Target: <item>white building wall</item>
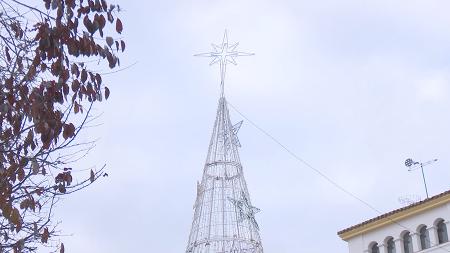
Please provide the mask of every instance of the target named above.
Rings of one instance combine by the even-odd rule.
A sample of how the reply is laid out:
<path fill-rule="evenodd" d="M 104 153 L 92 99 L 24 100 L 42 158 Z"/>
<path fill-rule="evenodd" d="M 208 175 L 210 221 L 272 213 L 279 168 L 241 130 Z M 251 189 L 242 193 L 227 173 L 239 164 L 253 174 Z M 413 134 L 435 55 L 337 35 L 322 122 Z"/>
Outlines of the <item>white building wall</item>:
<path fill-rule="evenodd" d="M 396 223 L 390 224 L 357 236 L 348 240 L 349 253 L 370 253 L 369 247 L 375 242 L 379 244 L 380 253 L 387 253 L 385 242 L 389 237 L 393 237 L 396 245 L 396 253 L 404 253 L 401 236 L 407 231 L 411 233 L 413 244 L 413 252 L 430 253 L 450 253 L 450 242 L 439 245 L 438 242 L 437 232 L 434 224 L 439 219 L 443 219 L 447 226 L 448 233 L 450 233 L 450 203 L 446 204 L 401 220 Z M 430 239 L 431 247 L 422 251 L 420 248 L 420 241 L 418 231 L 422 225 L 426 225 L 430 235 Z"/>

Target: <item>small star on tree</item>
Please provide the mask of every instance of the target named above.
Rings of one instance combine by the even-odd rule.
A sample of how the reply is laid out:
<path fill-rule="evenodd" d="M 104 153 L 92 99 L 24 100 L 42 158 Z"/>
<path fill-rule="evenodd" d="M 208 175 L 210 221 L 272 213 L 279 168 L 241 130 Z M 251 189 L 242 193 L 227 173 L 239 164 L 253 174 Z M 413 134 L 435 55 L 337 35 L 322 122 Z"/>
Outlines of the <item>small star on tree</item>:
<path fill-rule="evenodd" d="M 238 210 L 240 216 L 238 222 L 242 222 L 245 220 L 249 220 L 257 230 L 259 230 L 259 226 L 256 221 L 255 216 L 256 213 L 260 212 L 260 209 L 255 207 L 251 205 L 248 199 L 243 192 L 241 193 L 242 199 L 236 200 L 238 199 L 235 199 L 229 198 L 229 202 L 230 200 L 235 206 Z"/>

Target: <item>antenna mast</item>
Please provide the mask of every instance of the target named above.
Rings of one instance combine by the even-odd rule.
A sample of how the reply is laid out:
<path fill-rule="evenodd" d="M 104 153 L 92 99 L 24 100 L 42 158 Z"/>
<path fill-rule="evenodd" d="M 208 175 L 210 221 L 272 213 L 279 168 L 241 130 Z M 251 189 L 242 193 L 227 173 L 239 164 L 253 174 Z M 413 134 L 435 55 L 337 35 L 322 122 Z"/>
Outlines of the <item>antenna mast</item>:
<path fill-rule="evenodd" d="M 413 159 L 409 158 L 405 160 L 405 166 L 408 167 L 408 171 L 413 171 L 419 168 L 421 169 L 423 181 L 427 198 L 429 198 L 428 190 L 426 181 L 425 176 L 424 170 L 424 166 L 426 166 L 438 161 L 438 159 L 434 159 L 426 162 L 425 163 L 419 162 L 415 162 Z"/>

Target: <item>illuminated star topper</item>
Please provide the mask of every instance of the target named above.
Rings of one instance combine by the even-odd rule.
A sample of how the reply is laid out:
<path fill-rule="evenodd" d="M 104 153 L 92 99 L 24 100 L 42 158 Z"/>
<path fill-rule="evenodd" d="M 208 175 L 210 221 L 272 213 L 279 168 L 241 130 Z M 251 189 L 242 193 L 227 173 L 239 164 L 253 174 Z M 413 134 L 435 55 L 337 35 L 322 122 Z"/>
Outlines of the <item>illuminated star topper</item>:
<path fill-rule="evenodd" d="M 242 56 L 251 56 L 255 54 L 251 53 L 248 53 L 236 51 L 236 49 L 239 44 L 238 42 L 230 45 L 228 41 L 227 31 L 225 29 L 223 40 L 221 45 L 212 44 L 214 51 L 212 52 L 197 54 L 193 56 L 209 57 L 213 58 L 209 65 L 219 64 L 220 68 L 221 78 L 221 83 L 222 95 L 223 93 L 224 83 L 226 71 L 226 66 L 229 62 L 237 66 L 236 58 Z"/>

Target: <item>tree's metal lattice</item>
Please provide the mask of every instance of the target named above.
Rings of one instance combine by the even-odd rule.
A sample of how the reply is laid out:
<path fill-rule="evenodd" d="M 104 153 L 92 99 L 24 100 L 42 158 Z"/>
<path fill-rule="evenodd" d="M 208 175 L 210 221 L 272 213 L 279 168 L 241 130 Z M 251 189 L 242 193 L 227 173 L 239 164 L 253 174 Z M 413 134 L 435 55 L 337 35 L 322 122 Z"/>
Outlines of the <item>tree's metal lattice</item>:
<path fill-rule="evenodd" d="M 232 125 L 230 118 L 226 100 L 223 92 L 225 72 L 227 63 L 236 64 L 235 58 L 239 56 L 246 56 L 251 54 L 235 51 L 237 43 L 229 47 L 226 31 L 221 46 L 213 45 L 214 52 L 198 55 L 214 58 L 212 64 L 219 63 L 221 74 L 221 94 L 214 126 L 201 183 L 197 184 L 197 196 L 194 207 L 194 216 L 186 252 L 191 253 L 264 253 L 259 233 L 259 227 L 254 216 L 260 210 L 252 205 L 240 161 L 238 150 L 240 144 L 237 134 L 242 122 Z"/>

